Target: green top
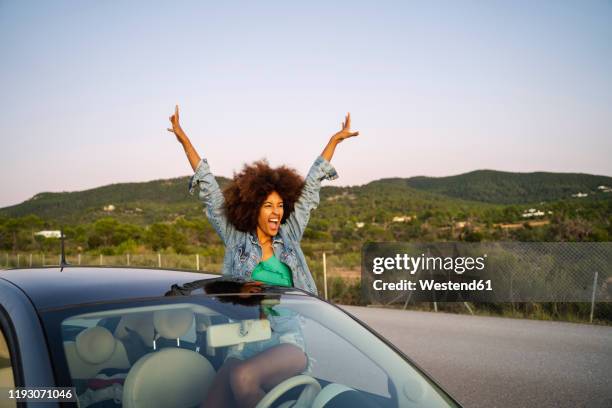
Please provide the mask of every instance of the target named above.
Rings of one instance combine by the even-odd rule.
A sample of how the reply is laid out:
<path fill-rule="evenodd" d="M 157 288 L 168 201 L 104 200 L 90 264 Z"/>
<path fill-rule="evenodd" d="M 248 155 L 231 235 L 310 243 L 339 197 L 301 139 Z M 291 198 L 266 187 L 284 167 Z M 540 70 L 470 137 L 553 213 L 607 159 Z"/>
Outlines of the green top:
<path fill-rule="evenodd" d="M 277 258 L 274 255 L 266 260 L 259 263 L 253 271 L 251 277 L 254 280 L 273 285 L 292 287 L 293 285 L 291 269 Z"/>

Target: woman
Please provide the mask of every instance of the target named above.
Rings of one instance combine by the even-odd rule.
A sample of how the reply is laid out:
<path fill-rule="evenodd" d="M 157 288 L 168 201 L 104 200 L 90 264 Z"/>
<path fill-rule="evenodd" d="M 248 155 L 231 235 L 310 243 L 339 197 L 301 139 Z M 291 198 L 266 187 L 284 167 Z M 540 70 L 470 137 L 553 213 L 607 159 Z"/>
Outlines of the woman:
<path fill-rule="evenodd" d="M 264 283 L 295 287 L 317 295 L 317 289 L 299 244 L 309 219 L 311 210 L 317 207 L 322 179 L 337 179 L 337 173 L 330 163 L 337 145 L 346 139 L 360 134 L 350 130 L 350 114 L 347 115 L 340 131 L 332 136 L 320 156 L 316 158 L 304 182 L 294 170 L 284 167 L 273 169 L 264 160 L 245 166 L 222 193 L 205 159 L 201 159 L 180 125 L 178 105 L 170 119 L 173 128 L 167 129 L 174 134 L 182 145 L 195 174 L 190 181 L 189 189 L 192 193 L 196 184 L 200 187 L 199 195 L 204 205 L 208 218 L 225 245 L 223 274 Z M 255 406 L 268 390 L 285 379 L 302 372 L 306 367 L 308 362 L 299 328 L 287 323 L 287 318 L 270 315 L 269 319 L 273 331 L 279 334 L 278 343 L 266 349 L 251 353 L 246 347 L 243 351 L 231 350 L 219 372 L 203 406 L 232 406 L 232 402 L 244 406 Z"/>

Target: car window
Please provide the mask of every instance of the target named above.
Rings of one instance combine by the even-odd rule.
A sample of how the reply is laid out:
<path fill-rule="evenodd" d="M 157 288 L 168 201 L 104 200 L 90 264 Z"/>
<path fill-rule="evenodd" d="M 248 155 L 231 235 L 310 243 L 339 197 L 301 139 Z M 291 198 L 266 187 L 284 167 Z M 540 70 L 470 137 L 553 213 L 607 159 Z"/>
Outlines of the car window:
<path fill-rule="evenodd" d="M 316 356 L 316 360 L 312 364 L 312 372 L 314 376 L 330 383 L 339 383 L 371 393 L 389 398 L 387 374 L 364 354 L 343 338 L 333 333 L 328 329 L 312 319 L 306 319 L 303 329 L 306 344 L 311 355 Z"/>
<path fill-rule="evenodd" d="M 407 361 L 377 337 L 338 309 L 319 300 L 303 296 L 270 294 L 249 296 L 184 296 L 135 303 L 105 304 L 47 312 L 43 318 L 61 383 L 75 387 L 81 408 L 104 402 L 133 406 L 200 406 L 208 395 L 231 385 L 230 379 L 217 380 L 217 374 L 223 373 L 227 366 L 248 360 L 264 362 L 256 366 L 275 375 L 276 366 L 285 371 L 285 362 L 296 357 L 292 374 L 281 374 L 265 392 L 276 399 L 274 406 L 289 404 L 305 394 L 315 406 L 324 407 L 326 401 L 348 392 L 359 405 L 396 408 L 405 406 L 450 407 L 454 406 L 441 390 Z M 281 387 L 281 391 L 272 393 L 274 387 Z M 282 348 L 286 354 L 276 354 Z"/>
<path fill-rule="evenodd" d="M 7 342 L 3 332 L 0 327 L 0 389 L 7 388 L 12 388 L 15 386 L 13 372 L 11 364 L 11 357 Z M 16 406 L 15 402 L 3 401 L 9 405 L 1 405 L 11 407 Z"/>

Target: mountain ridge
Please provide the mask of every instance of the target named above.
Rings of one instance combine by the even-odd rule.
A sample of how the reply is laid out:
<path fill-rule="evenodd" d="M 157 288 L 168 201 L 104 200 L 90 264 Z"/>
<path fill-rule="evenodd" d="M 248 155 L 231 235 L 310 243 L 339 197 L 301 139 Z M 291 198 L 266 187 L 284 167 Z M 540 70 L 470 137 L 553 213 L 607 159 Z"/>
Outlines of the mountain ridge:
<path fill-rule="evenodd" d="M 582 173 L 530 172 L 508 172 L 486 169 L 488 170 L 477 170 L 453 176 L 439 177 L 416 176 L 406 179 L 406 183 L 416 189 L 428 191 L 451 197 L 483 202 L 501 204 L 522 204 L 533 202 L 559 200 L 578 193 L 597 193 L 599 186 L 612 187 L 612 177 Z"/>
<path fill-rule="evenodd" d="M 599 186 L 612 187 L 612 177 L 578 173 L 532 172 L 511 172 L 483 169 L 451 176 L 440 177 L 418 176 L 406 178 L 395 177 L 376 180 L 357 186 L 324 186 L 321 192 L 322 200 L 344 195 L 353 195 L 374 205 L 380 204 L 387 197 L 394 196 L 396 209 L 401 209 L 404 203 L 418 201 L 420 205 L 441 205 L 498 204 L 502 205 L 527 204 L 571 198 L 572 194 L 583 193 L 592 196 L 612 197 L 612 193 L 603 193 Z M 189 176 L 159 179 L 142 182 L 115 183 L 79 191 L 57 192 L 42 192 L 21 203 L 0 209 L 0 216 L 16 217 L 34 214 L 43 218 L 62 220 L 74 218 L 77 213 L 80 221 L 90 221 L 105 215 L 104 206 L 112 205 L 123 208 L 124 215 L 128 218 L 141 217 L 143 222 L 153 222 L 159 219 L 163 213 L 171 214 L 201 214 L 201 207 L 198 200 L 188 194 Z M 223 187 L 230 179 L 217 176 L 218 183 Z M 406 196 L 404 200 L 396 200 L 401 194 Z"/>

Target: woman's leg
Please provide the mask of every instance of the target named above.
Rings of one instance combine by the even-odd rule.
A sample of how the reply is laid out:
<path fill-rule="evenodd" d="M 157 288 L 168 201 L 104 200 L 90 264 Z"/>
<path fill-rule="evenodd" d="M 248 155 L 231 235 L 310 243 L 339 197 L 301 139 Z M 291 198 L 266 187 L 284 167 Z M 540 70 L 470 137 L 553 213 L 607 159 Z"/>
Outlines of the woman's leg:
<path fill-rule="evenodd" d="M 240 364 L 241 360 L 233 358 L 228 358 L 223 364 L 217 373 L 213 382 L 209 389 L 204 401 L 201 405 L 201 408 L 226 407 L 232 407 L 236 406 L 230 384 L 230 375 L 232 368 Z"/>
<path fill-rule="evenodd" d="M 270 348 L 232 367 L 230 371 L 230 383 L 237 406 L 247 408 L 254 407 L 264 396 L 266 392 L 284 380 L 302 372 L 307 367 L 307 358 L 303 350 L 292 344 L 285 343 Z"/>

